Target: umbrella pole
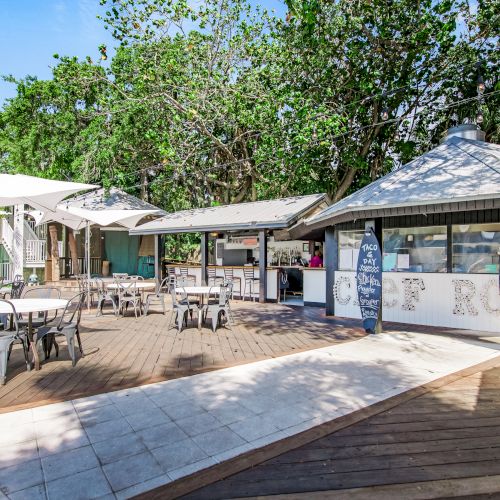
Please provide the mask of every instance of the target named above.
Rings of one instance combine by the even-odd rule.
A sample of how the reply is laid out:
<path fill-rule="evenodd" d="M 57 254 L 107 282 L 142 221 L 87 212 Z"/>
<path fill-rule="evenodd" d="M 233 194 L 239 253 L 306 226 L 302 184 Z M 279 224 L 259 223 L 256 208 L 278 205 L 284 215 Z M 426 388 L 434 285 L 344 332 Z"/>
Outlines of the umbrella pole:
<path fill-rule="evenodd" d="M 91 279 L 90 264 L 90 222 L 91 221 L 87 220 L 86 235 L 86 250 L 87 272 L 87 284 L 88 288 L 87 293 L 87 306 L 89 312 L 90 310 L 90 289 L 91 285 L 90 281 Z"/>

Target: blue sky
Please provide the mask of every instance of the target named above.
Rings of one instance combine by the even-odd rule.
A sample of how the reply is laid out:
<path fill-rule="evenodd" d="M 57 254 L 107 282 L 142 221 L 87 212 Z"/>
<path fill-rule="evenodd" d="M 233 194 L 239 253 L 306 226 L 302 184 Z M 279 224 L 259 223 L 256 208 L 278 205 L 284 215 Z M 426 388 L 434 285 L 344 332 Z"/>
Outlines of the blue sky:
<path fill-rule="evenodd" d="M 56 62 L 52 57 L 54 53 L 82 57 L 89 55 L 96 59 L 100 56 L 97 48 L 102 42 L 112 47 L 114 42 L 100 20 L 96 19 L 97 14 L 102 13 L 103 8 L 99 4 L 99 0 L 0 0 L 0 18 L 2 22 L 0 33 L 0 75 L 11 74 L 18 78 L 28 75 L 34 75 L 41 79 L 51 78 L 50 66 Z M 15 86 L 0 80 L 0 107 L 7 97 L 15 96 Z M 278 14 L 285 11 L 282 0 L 262 0 L 258 3 L 269 8 L 277 8 Z"/>

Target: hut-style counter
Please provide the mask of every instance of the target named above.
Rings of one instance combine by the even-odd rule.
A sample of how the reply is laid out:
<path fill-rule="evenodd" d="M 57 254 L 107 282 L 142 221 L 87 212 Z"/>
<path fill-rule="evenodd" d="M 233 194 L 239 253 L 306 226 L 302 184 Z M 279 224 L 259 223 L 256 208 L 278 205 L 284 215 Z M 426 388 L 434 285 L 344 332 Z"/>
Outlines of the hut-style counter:
<path fill-rule="evenodd" d="M 325 227 L 326 286 L 325 297 L 327 314 L 359 318 L 360 312 L 356 289 L 356 266 L 361 240 L 366 227 L 373 227 L 382 246 L 383 294 L 382 316 L 384 320 L 417 324 L 500 332 L 500 146 L 484 142 L 484 134 L 473 126 L 462 126 L 450 130 L 446 139 L 441 145 L 328 208 L 307 222 L 309 227 Z"/>
<path fill-rule="evenodd" d="M 196 276 L 198 284 L 207 283 L 208 269 L 215 267 L 217 276 L 226 277 L 229 269 L 235 277 L 235 289 L 237 296 L 239 288 L 243 293 L 245 285 L 245 273 L 252 272 L 254 277 L 259 279 L 251 296 L 263 302 L 267 300 L 275 301 L 279 299 L 279 268 L 284 266 L 284 262 L 277 266 L 271 266 L 270 256 L 274 255 L 273 244 L 277 247 L 283 244 L 282 238 L 274 244 L 274 235 L 286 232 L 309 217 L 327 207 L 325 194 L 310 195 L 188 210 L 172 213 L 130 231 L 130 234 L 155 235 L 157 242 L 157 263 L 160 255 L 159 236 L 163 234 L 186 233 L 201 233 L 201 266 L 187 266 L 190 274 Z M 304 302 L 316 302 L 314 292 L 324 284 L 319 272 L 304 279 Z M 209 261 L 209 241 L 214 243 L 214 262 Z M 313 291 L 312 300 L 306 298 L 306 289 Z M 310 284 L 312 276 L 318 280 L 317 287 Z M 225 254 L 225 250 L 232 251 L 231 255 Z M 298 258 L 303 254 L 294 254 L 294 258 Z M 213 267 L 208 264 L 218 264 Z M 179 265 L 176 272 L 180 272 Z M 300 269 L 300 265 L 293 268 Z"/>

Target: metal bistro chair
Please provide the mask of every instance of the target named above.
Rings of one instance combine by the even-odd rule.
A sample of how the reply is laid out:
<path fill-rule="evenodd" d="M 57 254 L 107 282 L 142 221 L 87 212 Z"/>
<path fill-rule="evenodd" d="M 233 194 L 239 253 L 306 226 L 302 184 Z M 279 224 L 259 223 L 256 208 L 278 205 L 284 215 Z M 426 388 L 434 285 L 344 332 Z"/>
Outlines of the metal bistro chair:
<path fill-rule="evenodd" d="M 6 296 L 8 295 L 10 299 L 20 299 L 25 286 L 25 282 L 22 280 L 16 280 L 12 283 L 10 291 L 5 293 L 5 297 Z"/>
<path fill-rule="evenodd" d="M 254 268 L 243 268 L 244 278 L 244 288 L 243 299 L 244 301 L 246 296 L 247 290 L 247 285 L 248 287 L 250 300 L 256 300 L 253 294 L 255 286 L 258 288 L 259 286 L 259 278 L 255 277 Z"/>
<path fill-rule="evenodd" d="M 50 299 L 61 299 L 61 290 L 55 287 L 33 287 L 27 289 L 22 298 L 31 299 L 35 298 Z M 56 309 L 53 316 L 49 318 L 48 316 L 48 312 L 39 312 L 36 317 L 34 316 L 32 320 L 32 325 L 34 328 L 38 328 L 55 320 L 58 314 Z M 28 320 L 19 315 L 18 322 L 19 326 L 24 327 L 28 326 Z"/>
<path fill-rule="evenodd" d="M 118 298 L 118 291 L 116 290 L 107 289 L 104 281 L 100 278 L 96 278 L 95 281 L 97 288 L 97 307 L 96 316 L 100 316 L 104 314 L 102 310 L 104 305 L 107 301 L 112 303 L 115 316 L 118 316 L 117 300 Z"/>
<path fill-rule="evenodd" d="M 118 291 L 118 309 L 124 316 L 129 304 L 132 304 L 134 307 L 134 315 L 137 320 L 137 309 L 139 309 L 139 316 L 142 312 L 142 297 L 140 292 L 137 288 L 137 281 L 131 281 L 130 285 L 124 286 L 120 281 L 116 280 L 117 287 Z"/>
<path fill-rule="evenodd" d="M 146 296 L 146 300 L 144 308 L 144 314 L 147 315 L 151 304 L 154 300 L 159 299 L 162 307 L 163 314 L 166 314 L 165 299 L 171 288 L 169 279 L 168 275 L 167 277 L 163 279 L 158 289 L 155 293 L 151 293 Z M 174 284 L 175 287 L 175 281 Z"/>
<path fill-rule="evenodd" d="M 11 329 L 2 331 L 0 333 L 0 385 L 4 385 L 6 381 L 7 364 L 11 354 L 13 343 L 22 343 L 27 370 L 30 370 L 31 366 L 29 358 L 29 348 L 27 336 L 25 331 L 20 329 L 17 319 L 18 316 L 14 306 L 11 302 L 1 299 L 0 302 L 6 304 L 13 311 L 7 315 L 11 317 Z"/>
<path fill-rule="evenodd" d="M 184 321 L 187 327 L 187 316 L 189 312 L 192 321 L 193 312 L 196 312 L 198 316 L 198 324 L 200 321 L 200 316 L 201 312 L 197 303 L 191 302 L 187 294 L 183 289 L 180 293 L 175 287 L 171 289 L 172 305 L 172 311 L 169 320 L 168 329 L 169 331 L 172 326 L 175 320 L 176 322 L 178 331 L 180 334 Z"/>
<path fill-rule="evenodd" d="M 226 282 L 230 282 L 234 284 L 236 282 L 238 282 L 238 292 L 241 299 L 242 296 L 241 277 L 235 277 L 234 274 L 234 269 L 232 268 L 224 268 L 224 277 L 226 281 Z M 234 292 L 233 290 L 231 297 L 232 298 L 234 298 Z M 234 287 L 233 285 L 233 289 L 234 291 Z"/>
<path fill-rule="evenodd" d="M 38 349 L 41 343 L 43 347 L 45 358 L 49 360 L 52 346 L 56 348 L 56 357 L 59 357 L 59 346 L 55 339 L 58 336 L 65 336 L 70 357 L 72 361 L 72 366 L 76 365 L 75 344 L 75 337 L 76 337 L 81 357 L 85 356 L 84 355 L 79 330 L 82 308 L 86 298 L 85 292 L 80 292 L 69 300 L 59 321 L 54 325 L 47 325 L 42 327 L 37 330 L 36 339 L 36 348 Z"/>
<path fill-rule="evenodd" d="M 113 275 L 112 275 L 115 280 L 127 280 L 129 277 L 128 273 L 113 273 Z"/>
<path fill-rule="evenodd" d="M 210 299 L 210 295 L 214 295 L 211 291 L 209 294 L 209 298 L 208 302 L 204 307 L 205 319 L 208 314 L 210 314 L 212 321 L 212 331 L 215 333 L 217 327 L 220 322 L 222 314 L 227 318 L 227 323 L 232 330 L 232 318 L 229 304 L 230 294 L 230 287 L 227 285 L 220 285 L 220 291 L 217 297 Z"/>
<path fill-rule="evenodd" d="M 180 276 L 185 280 L 192 283 L 193 286 L 196 286 L 196 276 L 192 274 L 189 274 L 189 269 L 186 267 L 180 267 Z"/>
<path fill-rule="evenodd" d="M 217 276 L 216 272 L 217 272 L 216 268 L 210 267 L 208 267 L 207 270 L 208 279 L 207 281 L 209 286 L 212 285 L 222 284 L 225 278 L 221 276 Z"/>

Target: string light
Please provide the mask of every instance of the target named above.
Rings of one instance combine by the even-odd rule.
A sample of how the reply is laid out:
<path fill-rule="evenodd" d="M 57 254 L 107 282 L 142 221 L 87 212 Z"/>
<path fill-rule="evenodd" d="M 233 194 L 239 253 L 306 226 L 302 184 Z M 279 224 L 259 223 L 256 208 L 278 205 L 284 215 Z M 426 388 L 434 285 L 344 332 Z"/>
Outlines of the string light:
<path fill-rule="evenodd" d="M 375 123 L 368 125 L 355 127 L 345 132 L 327 137 L 330 141 L 334 141 L 361 131 L 379 126 L 383 124 L 390 124 L 402 122 L 406 117 L 397 117 L 390 119 L 387 115 L 387 119 L 382 122 Z M 424 115 L 429 113 L 442 111 L 477 100 L 477 97 L 472 97 L 459 100 L 443 106 L 435 107 L 430 106 L 421 108 L 415 115 Z M 218 164 L 205 169 L 205 173 L 224 170 L 229 167 L 253 160 L 253 156 L 248 158 L 240 159 Z M 123 175 L 123 177 L 129 177 L 136 176 L 140 173 L 152 167 L 148 167 Z M 484 98 L 499 94 L 500 90 L 487 92 L 480 98 L 484 101 Z M 173 180 L 177 180 L 180 174 L 175 170 L 172 176 Z M 236 175 L 238 179 L 242 180 L 243 176 L 241 169 Z M 130 186 L 125 189 L 131 189 L 142 186 L 139 184 L 136 186 Z M 156 179 L 149 184 L 152 184 L 165 179 Z M 164 166 L 160 164 L 152 168 L 158 169 Z M 187 176 L 185 171 L 183 171 L 183 176 Z"/>
<path fill-rule="evenodd" d="M 481 110 L 479 110 L 476 116 L 476 123 L 479 124 L 483 123 L 484 119 L 484 118 L 483 114 Z"/>
<path fill-rule="evenodd" d="M 389 118 L 389 113 L 387 108 L 382 109 L 381 118 L 383 121 L 387 121 Z"/>

